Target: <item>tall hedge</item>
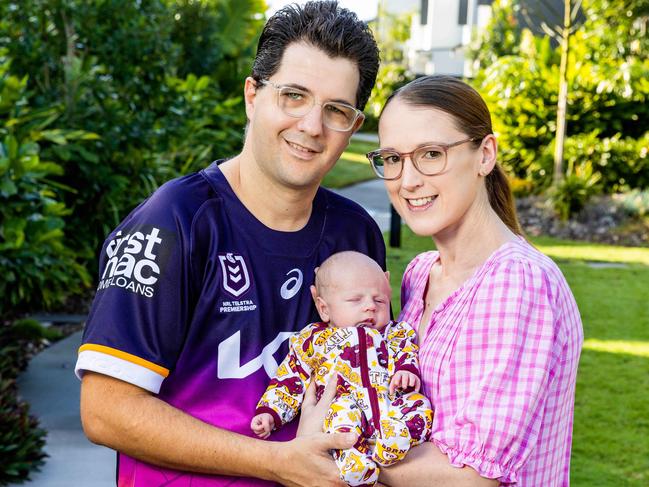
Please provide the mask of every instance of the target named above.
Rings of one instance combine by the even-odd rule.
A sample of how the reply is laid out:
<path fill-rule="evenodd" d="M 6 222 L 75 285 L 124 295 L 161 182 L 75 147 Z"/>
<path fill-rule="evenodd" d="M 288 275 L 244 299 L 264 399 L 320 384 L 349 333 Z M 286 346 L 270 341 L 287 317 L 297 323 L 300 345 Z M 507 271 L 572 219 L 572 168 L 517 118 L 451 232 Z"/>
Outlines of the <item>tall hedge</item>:
<path fill-rule="evenodd" d="M 148 0 L 137 2 L 129 0 L 20 0 L 0 3 L 0 47 L 4 46 L 13 60 L 11 71 L 19 77 L 28 76 L 27 86 L 36 109 L 54 104 L 63 107 L 57 126 L 96 133 L 99 137 L 90 144 L 73 142 L 52 148 L 47 156 L 63 170 L 52 179 L 71 190 L 63 194 L 64 203 L 71 212 L 64 216 L 66 239 L 87 258 L 87 265 L 94 271 L 95 254 L 108 231 L 140 201 L 165 180 L 205 165 L 212 159 L 234 153 L 241 145 L 245 121 L 241 98 L 242 82 L 249 71 L 265 8 L 264 0 Z"/>

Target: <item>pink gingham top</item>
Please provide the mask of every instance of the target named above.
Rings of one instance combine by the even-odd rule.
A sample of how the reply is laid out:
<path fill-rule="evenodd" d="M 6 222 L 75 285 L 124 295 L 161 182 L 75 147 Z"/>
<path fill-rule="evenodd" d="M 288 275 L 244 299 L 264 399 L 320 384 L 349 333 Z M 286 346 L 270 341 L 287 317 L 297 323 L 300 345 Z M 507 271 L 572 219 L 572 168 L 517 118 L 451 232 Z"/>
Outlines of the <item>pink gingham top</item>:
<path fill-rule="evenodd" d="M 551 260 L 521 238 L 504 244 L 466 282 L 435 309 L 424 334 L 420 339 L 420 362 L 424 391 L 433 405 L 434 419 L 431 439 L 448 457 L 452 466 L 471 466 L 483 477 L 499 479 L 502 485 L 514 484 L 518 487 L 568 487 L 576 373 L 583 337 L 581 321 L 575 300 L 561 272 Z M 411 323 L 416 329 L 424 310 L 424 294 L 431 268 L 440 255 L 433 251 L 419 254 L 406 268 L 402 285 L 402 311 L 399 319 Z"/>

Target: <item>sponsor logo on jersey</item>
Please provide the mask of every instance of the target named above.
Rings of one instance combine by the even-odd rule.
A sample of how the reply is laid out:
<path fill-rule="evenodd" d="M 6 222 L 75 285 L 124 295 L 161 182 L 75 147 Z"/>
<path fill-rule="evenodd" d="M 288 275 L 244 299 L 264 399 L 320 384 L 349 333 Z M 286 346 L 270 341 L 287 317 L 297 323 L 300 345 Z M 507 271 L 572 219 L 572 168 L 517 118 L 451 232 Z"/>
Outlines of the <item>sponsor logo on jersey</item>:
<path fill-rule="evenodd" d="M 238 298 L 251 288 L 251 281 L 244 258 L 240 255 L 229 253 L 218 255 L 223 278 L 222 279 L 223 289 L 233 297 Z"/>
<path fill-rule="evenodd" d="M 241 332 L 238 331 L 219 344 L 218 349 L 217 374 L 219 379 L 242 379 L 254 373 L 263 367 L 269 378 L 274 375 L 279 365 L 275 359 L 274 355 L 288 338 L 295 333 L 291 332 L 280 332 L 273 341 L 267 344 L 263 349 L 260 355 L 251 359 L 245 363 L 241 363 Z"/>
<path fill-rule="evenodd" d="M 287 273 L 287 276 L 291 276 L 283 284 L 280 290 L 281 297 L 286 300 L 289 300 L 297 294 L 301 288 L 303 283 L 303 275 L 300 269 L 295 268 L 291 270 Z"/>
<path fill-rule="evenodd" d="M 169 249 L 174 238 L 172 234 L 154 226 L 143 226 L 132 230 L 121 230 L 116 233 L 113 239 L 109 241 L 105 249 L 107 259 L 98 286 L 98 291 L 112 287 L 118 287 L 149 298 L 155 295 L 155 286 L 161 274 Z"/>

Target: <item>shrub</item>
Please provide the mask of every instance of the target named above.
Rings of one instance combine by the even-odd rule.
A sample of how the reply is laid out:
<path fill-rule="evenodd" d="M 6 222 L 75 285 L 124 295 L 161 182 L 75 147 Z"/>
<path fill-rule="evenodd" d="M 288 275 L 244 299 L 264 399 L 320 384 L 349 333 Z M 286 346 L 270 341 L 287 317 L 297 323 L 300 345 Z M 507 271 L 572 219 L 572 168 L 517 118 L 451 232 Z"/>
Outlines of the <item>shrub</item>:
<path fill-rule="evenodd" d="M 207 165 L 217 152 L 222 157 L 231 155 L 240 144 L 246 118 L 240 104 L 241 83 L 250 68 L 265 9 L 263 0 L 226 0 L 211 2 L 153 0 L 145 2 L 126 0 L 69 0 L 65 2 L 44 2 L 40 0 L 23 0 L 19 2 L 0 2 L 0 47 L 6 46 L 15 61 L 11 71 L 20 77 L 29 74 L 28 83 L 38 107 L 55 104 L 63 107 L 61 121 L 65 127 L 90 131 L 101 136 L 90 144 L 70 144 L 43 149 L 43 156 L 63 167 L 63 173 L 52 177 L 59 183 L 76 191 L 61 194 L 70 213 L 64 215 L 66 238 L 87 257 L 86 265 L 95 272 L 95 255 L 107 233 L 137 204 L 161 183 L 185 170 Z M 192 76 L 194 80 L 210 79 L 207 87 L 190 87 Z"/>
<path fill-rule="evenodd" d="M 637 217 L 641 218 L 649 216 L 649 190 L 634 190 L 624 193 L 614 195 L 614 199 L 624 210 L 626 214 L 632 217 Z"/>
<path fill-rule="evenodd" d="M 598 174 L 593 172 L 592 165 L 587 162 L 572 169 L 560 183 L 550 188 L 548 193 L 551 205 L 555 210 L 560 219 L 566 221 L 573 215 L 579 212 L 584 207 L 591 197 L 598 193 L 599 189 L 598 183 L 602 177 Z"/>
<path fill-rule="evenodd" d="M 38 421 L 33 417 L 29 415 L 29 408 L 27 404 L 17 399 L 14 380 L 0 376 L 0 456 L 2 460 L 0 464 L 0 485 L 23 481 L 28 477 L 30 471 L 42 466 L 45 455 L 42 449 L 45 443 L 46 432 L 38 427 Z"/>
<path fill-rule="evenodd" d="M 23 320 L 12 325 L 0 325 L 0 459 L 0 485 L 24 481 L 28 476 L 30 471 L 41 466 L 46 455 L 43 451 L 46 433 L 43 429 L 39 428 L 37 419 L 29 415 L 29 406 L 17 398 L 16 377 L 27 366 L 29 349 L 50 334 L 37 323 L 29 320 Z"/>
<path fill-rule="evenodd" d="M 69 139 L 82 139 L 95 137 L 85 132 L 47 129 L 61 114 L 56 106 L 34 110 L 30 109 L 26 91 L 27 78 L 20 79 L 8 73 L 9 61 L 0 53 L 0 276 L 0 313 L 5 319 L 26 310 L 47 308 L 61 302 L 70 294 L 77 293 L 89 285 L 89 278 L 84 268 L 80 265 L 71 249 L 65 245 L 63 217 L 69 212 L 60 199 L 61 186 L 51 180 L 52 176 L 62 174 L 62 167 L 41 158 L 41 144 L 66 144 Z"/>

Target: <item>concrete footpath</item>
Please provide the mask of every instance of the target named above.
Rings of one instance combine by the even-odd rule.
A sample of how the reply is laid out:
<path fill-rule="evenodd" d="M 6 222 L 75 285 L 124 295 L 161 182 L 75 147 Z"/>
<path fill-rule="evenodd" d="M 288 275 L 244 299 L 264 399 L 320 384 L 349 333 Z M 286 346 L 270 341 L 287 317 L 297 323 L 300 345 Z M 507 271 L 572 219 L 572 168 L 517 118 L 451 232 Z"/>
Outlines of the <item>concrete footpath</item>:
<path fill-rule="evenodd" d="M 73 373 L 81 337 L 80 331 L 46 349 L 32 359 L 27 370 L 18 378 L 18 385 L 21 397 L 29 403 L 31 413 L 39 418 L 42 426 L 48 431 L 46 451 L 49 456 L 40 472 L 32 473 L 30 482 L 21 485 L 32 487 L 107 487 L 115 485 L 115 451 L 90 443 L 83 434 L 79 416 L 79 399 L 80 383 Z M 383 182 L 377 179 L 335 191 L 361 204 L 377 222 L 383 232 L 389 228 L 389 205 Z"/>
<path fill-rule="evenodd" d="M 27 370 L 18 378 L 18 385 L 21 397 L 30 404 L 30 413 L 39 418 L 42 427 L 48 432 L 45 451 L 49 456 L 40 472 L 31 473 L 31 481 L 21 485 L 28 485 L 36 487 L 109 487 L 115 485 L 115 452 L 107 448 L 95 445 L 88 441 L 82 431 L 79 414 L 79 398 L 80 382 L 73 373 L 77 352 L 81 338 L 81 332 L 77 332 L 47 348 L 32 359 Z"/>

